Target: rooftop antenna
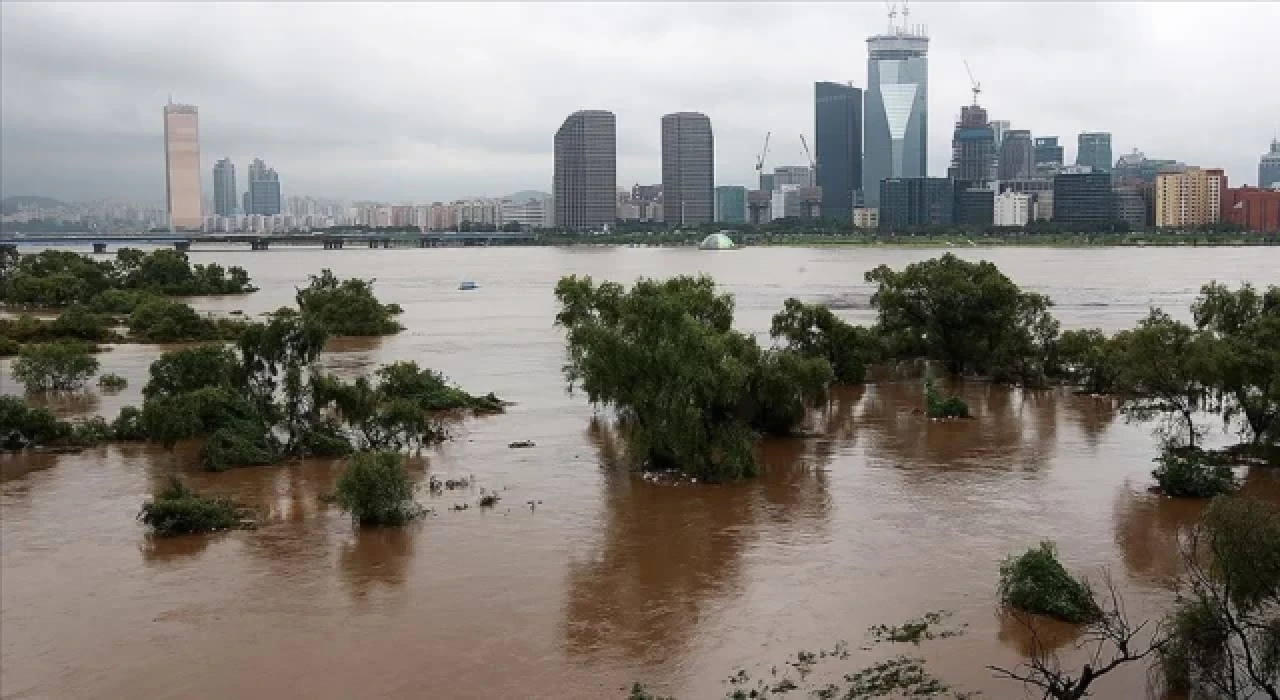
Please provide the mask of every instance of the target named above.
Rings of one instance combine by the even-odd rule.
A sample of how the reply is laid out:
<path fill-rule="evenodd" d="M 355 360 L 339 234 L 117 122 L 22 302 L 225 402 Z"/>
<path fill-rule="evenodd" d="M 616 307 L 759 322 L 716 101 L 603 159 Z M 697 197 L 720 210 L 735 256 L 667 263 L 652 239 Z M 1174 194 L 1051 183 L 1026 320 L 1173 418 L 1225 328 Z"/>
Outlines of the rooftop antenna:
<path fill-rule="evenodd" d="M 981 91 L 981 86 L 979 82 L 975 80 L 966 59 L 964 63 L 967 72 L 971 83 L 971 90 L 973 94 L 973 106 L 978 106 L 978 96 Z"/>

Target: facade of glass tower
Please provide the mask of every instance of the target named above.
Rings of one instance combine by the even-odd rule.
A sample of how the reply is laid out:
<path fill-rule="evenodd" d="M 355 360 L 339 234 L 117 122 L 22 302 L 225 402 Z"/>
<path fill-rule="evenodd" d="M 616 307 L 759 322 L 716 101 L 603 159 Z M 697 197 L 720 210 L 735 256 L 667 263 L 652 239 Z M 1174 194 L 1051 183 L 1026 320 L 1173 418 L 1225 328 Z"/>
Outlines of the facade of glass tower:
<path fill-rule="evenodd" d="M 203 227 L 203 221 L 198 122 L 198 110 L 194 106 L 171 103 L 165 106 L 163 111 L 166 176 L 166 207 L 171 231 L 198 230 Z"/>
<path fill-rule="evenodd" d="M 923 177 L 927 175 L 928 87 L 928 37 L 921 31 L 905 27 L 895 27 L 888 33 L 868 38 L 868 75 L 864 114 L 865 123 L 863 184 L 868 206 L 878 206 L 881 181 L 892 178 Z"/>
<path fill-rule="evenodd" d="M 704 114 L 692 112 L 679 112 L 663 116 L 661 120 L 661 160 L 664 220 L 668 223 L 683 226 L 701 225 L 715 220 L 714 199 L 714 136 L 709 118 Z"/>
<path fill-rule="evenodd" d="M 555 224 L 558 228 L 575 230 L 611 228 L 616 222 L 616 118 L 612 112 L 601 110 L 583 110 L 571 114 L 556 133 L 554 139 L 554 170 L 553 177 Z"/>
<path fill-rule="evenodd" d="M 851 85 L 829 82 L 816 82 L 815 87 L 815 142 L 816 183 L 822 190 L 821 212 L 823 217 L 845 221 L 851 220 L 852 209 L 861 202 L 863 159 L 862 144 L 862 117 L 863 97 L 862 90 Z"/>

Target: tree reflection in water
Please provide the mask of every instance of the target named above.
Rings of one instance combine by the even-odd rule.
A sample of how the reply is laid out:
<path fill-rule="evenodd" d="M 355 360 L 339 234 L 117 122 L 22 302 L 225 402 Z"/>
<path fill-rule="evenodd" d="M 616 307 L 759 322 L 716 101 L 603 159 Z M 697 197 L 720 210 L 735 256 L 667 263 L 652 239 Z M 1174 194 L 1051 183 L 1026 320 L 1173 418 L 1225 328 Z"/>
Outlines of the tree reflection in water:
<path fill-rule="evenodd" d="M 365 599 L 371 590 L 379 586 L 399 586 L 404 584 L 407 572 L 414 553 L 414 540 L 418 526 L 411 524 L 403 527 L 364 527 L 356 529 L 350 541 L 343 543 L 339 556 L 340 571 L 353 597 L 357 599 Z"/>
<path fill-rule="evenodd" d="M 700 622 L 728 603 L 742 587 L 743 554 L 756 542 L 763 529 L 806 536 L 825 526 L 830 507 L 823 470 L 830 454 L 818 447 L 824 439 L 773 439 L 759 448 L 762 475 L 749 481 L 722 485 L 649 483 L 625 469 L 625 450 L 615 427 L 597 416 L 586 429 L 606 470 L 603 499 L 604 523 L 595 557 L 571 563 L 562 631 L 566 649 L 571 656 L 594 658 L 612 656 L 643 664 L 657 664 L 683 656 Z M 835 415 L 853 409 L 849 406 L 834 405 Z"/>

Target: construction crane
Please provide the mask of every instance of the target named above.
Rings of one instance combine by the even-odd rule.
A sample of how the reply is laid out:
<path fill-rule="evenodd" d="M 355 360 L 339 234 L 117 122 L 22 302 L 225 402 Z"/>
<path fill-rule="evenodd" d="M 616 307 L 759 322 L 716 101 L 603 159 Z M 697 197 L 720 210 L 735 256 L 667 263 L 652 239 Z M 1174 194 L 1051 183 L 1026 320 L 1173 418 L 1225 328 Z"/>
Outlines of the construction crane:
<path fill-rule="evenodd" d="M 975 80 L 966 59 L 964 63 L 967 72 L 972 86 L 971 90 L 973 94 L 973 105 L 978 106 L 978 96 L 981 91 L 981 86 L 979 82 Z"/>
<path fill-rule="evenodd" d="M 889 29 L 891 32 L 894 28 L 894 23 L 898 13 L 896 4 L 886 1 L 886 6 L 888 7 Z"/>
<path fill-rule="evenodd" d="M 757 173 L 757 180 L 759 181 L 763 174 L 763 169 L 769 146 L 769 143 L 771 132 L 767 132 L 762 150 L 758 156 L 755 166 Z"/>
<path fill-rule="evenodd" d="M 807 158 L 812 173 L 816 173 L 816 164 L 813 158 L 804 135 L 800 134 L 801 143 Z"/>

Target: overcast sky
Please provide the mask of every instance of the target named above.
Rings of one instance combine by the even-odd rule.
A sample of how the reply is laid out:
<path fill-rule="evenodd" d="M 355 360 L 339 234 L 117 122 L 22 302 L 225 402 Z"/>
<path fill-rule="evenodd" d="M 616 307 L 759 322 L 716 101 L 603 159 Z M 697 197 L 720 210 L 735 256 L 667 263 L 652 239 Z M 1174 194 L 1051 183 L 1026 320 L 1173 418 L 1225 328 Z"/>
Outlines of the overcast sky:
<path fill-rule="evenodd" d="M 609 109 L 618 116 L 618 185 L 660 182 L 659 119 L 663 113 L 691 109 L 709 114 L 715 131 L 717 184 L 752 184 L 754 159 L 766 131 L 773 131 L 769 165 L 804 163 L 798 134 L 813 135 L 812 82 L 823 79 L 866 85 L 866 37 L 886 27 L 887 4 L 649 3 L 416 4 L 90 3 L 0 3 L 0 192 L 77 199 L 108 197 L 163 201 L 162 108 L 168 96 L 199 106 L 205 189 L 211 189 L 210 167 L 222 156 L 232 157 L 243 190 L 249 159 L 260 156 L 279 171 L 284 194 L 418 202 L 550 188 L 553 134 L 568 113 L 581 108 Z M 1071 160 L 1081 130 L 1112 131 L 1115 155 L 1140 147 L 1147 155 L 1225 168 L 1232 183 L 1255 183 L 1258 158 L 1280 125 L 1280 64 L 1276 51 L 1279 3 L 916 3 L 911 4 L 911 21 L 929 26 L 930 49 L 930 175 L 944 175 L 949 159 L 952 121 L 970 97 L 965 58 L 982 86 L 981 102 L 995 118 L 1040 135 L 1059 135 Z"/>

